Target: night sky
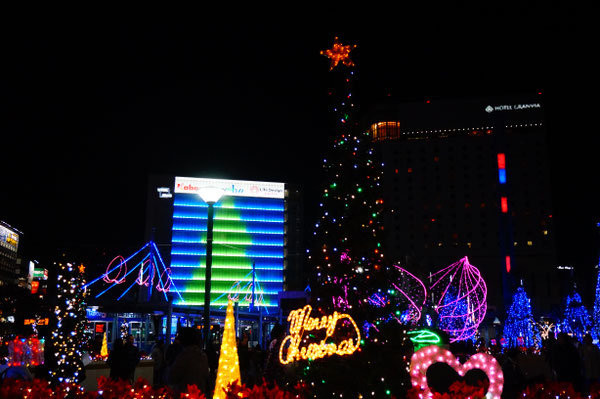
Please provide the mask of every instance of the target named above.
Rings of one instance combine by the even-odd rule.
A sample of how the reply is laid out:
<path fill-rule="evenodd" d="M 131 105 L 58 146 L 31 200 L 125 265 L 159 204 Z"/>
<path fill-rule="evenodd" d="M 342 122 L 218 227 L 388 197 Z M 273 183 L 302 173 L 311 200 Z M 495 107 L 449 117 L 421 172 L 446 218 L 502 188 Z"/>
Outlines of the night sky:
<path fill-rule="evenodd" d="M 588 100 L 597 87 L 595 53 L 586 10 L 570 6 L 550 8 L 541 2 L 532 6 L 473 8 L 451 6 L 395 9 L 318 8 L 287 11 L 249 6 L 245 9 L 155 11 L 150 15 L 112 10 L 87 10 L 77 15 L 56 11 L 37 17 L 27 13 L 6 14 L 2 32 L 2 119 L 0 219 L 23 231 L 23 251 L 40 259 L 52 253 L 77 249 L 78 255 L 98 258 L 99 252 L 110 258 L 143 246 L 147 175 L 151 173 L 300 183 L 305 187 L 308 210 L 315 202 L 322 155 L 329 148 L 330 116 L 327 101 L 329 61 L 318 52 L 330 48 L 336 35 L 342 43 L 359 45 L 351 54 L 357 65 L 355 100 L 361 110 L 388 96 L 399 100 L 416 101 L 516 93 L 543 93 L 549 134 L 551 175 L 560 264 L 575 264 L 579 270 L 591 271 L 597 260 L 596 222 L 600 220 L 596 204 L 595 124 L 591 122 L 594 103 Z"/>

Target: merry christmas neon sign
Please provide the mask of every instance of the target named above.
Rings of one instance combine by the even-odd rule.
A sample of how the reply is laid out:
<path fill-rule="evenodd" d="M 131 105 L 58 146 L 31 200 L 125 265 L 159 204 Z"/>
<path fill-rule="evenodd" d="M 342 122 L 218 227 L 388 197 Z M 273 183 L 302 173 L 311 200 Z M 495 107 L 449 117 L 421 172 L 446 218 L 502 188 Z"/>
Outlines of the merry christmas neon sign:
<path fill-rule="evenodd" d="M 310 304 L 304 307 L 290 312 L 287 319 L 290 323 L 289 335 L 284 338 L 279 353 L 279 359 L 282 364 L 287 364 L 294 361 L 310 359 L 312 360 L 334 355 L 344 356 L 354 353 L 359 347 L 361 338 L 359 328 L 349 314 L 335 312 L 331 315 L 319 317 L 310 317 L 312 310 Z M 320 341 L 309 343 L 305 332 L 310 332 L 314 336 L 320 336 Z M 334 335 L 345 337 L 338 343 L 332 341 Z"/>

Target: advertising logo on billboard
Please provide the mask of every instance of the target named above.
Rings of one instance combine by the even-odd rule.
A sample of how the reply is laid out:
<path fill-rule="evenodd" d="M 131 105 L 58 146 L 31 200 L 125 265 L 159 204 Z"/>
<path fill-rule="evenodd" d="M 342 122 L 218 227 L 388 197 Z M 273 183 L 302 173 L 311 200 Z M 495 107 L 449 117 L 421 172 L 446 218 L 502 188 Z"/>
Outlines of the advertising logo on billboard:
<path fill-rule="evenodd" d="M 19 235 L 15 232 L 0 224 L 0 246 L 4 247 L 12 251 L 17 252 L 19 240 Z"/>
<path fill-rule="evenodd" d="M 219 188 L 225 191 L 225 195 L 232 196 L 254 197 L 265 198 L 278 198 L 283 199 L 285 192 L 284 183 L 244 181 L 215 179 L 180 177 L 175 177 L 175 193 L 196 193 L 202 188 Z"/>
<path fill-rule="evenodd" d="M 34 268 L 33 273 L 33 279 L 42 280 L 47 280 L 48 278 L 48 270 L 44 268 Z"/>

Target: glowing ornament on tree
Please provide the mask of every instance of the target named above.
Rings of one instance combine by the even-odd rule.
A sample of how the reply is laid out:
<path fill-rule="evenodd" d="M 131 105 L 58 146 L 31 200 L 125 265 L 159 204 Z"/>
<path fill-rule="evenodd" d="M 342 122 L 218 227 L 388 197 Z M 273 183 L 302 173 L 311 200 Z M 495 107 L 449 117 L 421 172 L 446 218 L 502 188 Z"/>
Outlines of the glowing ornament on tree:
<path fill-rule="evenodd" d="M 478 269 L 470 264 L 467 257 L 465 257 L 430 276 L 430 292 L 438 314 L 441 328 L 451 336 L 450 342 L 469 339 L 476 335 L 478 327 L 485 317 L 487 306 L 486 298 L 487 294 L 487 287 Z"/>
<path fill-rule="evenodd" d="M 240 376 L 239 361 L 237 350 L 237 346 L 235 328 L 235 319 L 233 307 L 233 301 L 229 300 L 226 314 L 225 325 L 220 352 L 217 376 L 213 399 L 223 399 L 227 397 L 225 392 L 228 386 L 237 381 L 238 385 L 241 380 Z"/>
<path fill-rule="evenodd" d="M 336 67 L 340 62 L 346 66 L 354 66 L 354 62 L 350 59 L 349 54 L 357 45 L 343 45 L 338 41 L 338 37 L 335 37 L 333 47 L 327 50 L 321 51 L 320 54 L 324 55 L 331 59 L 330 70 Z"/>
<path fill-rule="evenodd" d="M 502 393 L 504 380 L 501 366 L 493 356 L 483 353 L 478 353 L 472 356 L 462 365 L 449 350 L 432 345 L 420 349 L 412 355 L 410 366 L 410 374 L 413 387 L 419 387 L 423 392 L 423 398 L 431 398 L 433 394 L 427 380 L 427 371 L 429 367 L 436 363 L 444 363 L 450 366 L 458 373 L 460 377 L 464 377 L 471 369 L 478 369 L 483 371 L 486 375 L 489 382 L 489 386 L 486 394 L 486 398 L 491 399 L 500 399 Z"/>

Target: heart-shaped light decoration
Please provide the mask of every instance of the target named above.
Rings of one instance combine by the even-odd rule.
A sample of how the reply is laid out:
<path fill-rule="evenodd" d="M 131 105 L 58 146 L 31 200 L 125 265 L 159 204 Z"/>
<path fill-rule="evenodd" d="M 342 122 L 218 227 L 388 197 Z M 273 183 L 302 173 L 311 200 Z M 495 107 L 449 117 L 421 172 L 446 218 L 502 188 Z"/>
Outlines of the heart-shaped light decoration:
<path fill-rule="evenodd" d="M 433 364 L 439 362 L 445 363 L 451 366 L 462 378 L 470 369 L 479 369 L 486 373 L 489 381 L 489 385 L 486 398 L 491 399 L 500 399 L 504 381 L 501 367 L 497 361 L 493 356 L 483 353 L 478 353 L 472 356 L 462 365 L 450 351 L 443 348 L 433 345 L 422 348 L 414 353 L 411 359 L 410 372 L 412 385 L 423 390 L 423 398 L 428 398 L 432 397 L 432 393 L 427 381 L 426 373 L 428 368 Z"/>

